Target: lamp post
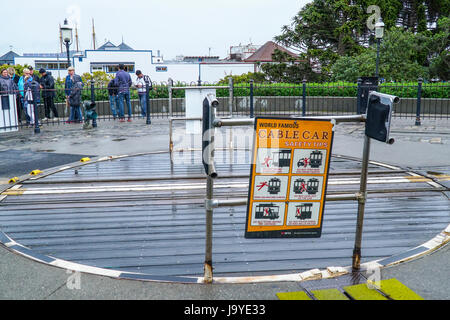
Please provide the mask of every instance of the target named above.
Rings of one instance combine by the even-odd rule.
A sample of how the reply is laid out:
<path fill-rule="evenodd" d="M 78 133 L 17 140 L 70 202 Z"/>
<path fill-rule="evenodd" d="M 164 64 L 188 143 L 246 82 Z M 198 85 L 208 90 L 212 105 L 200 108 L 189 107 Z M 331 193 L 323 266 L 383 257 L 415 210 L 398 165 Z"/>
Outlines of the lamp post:
<path fill-rule="evenodd" d="M 68 24 L 68 23 L 67 19 L 64 20 L 64 24 L 61 28 L 61 32 L 62 38 L 64 42 L 66 47 L 67 55 L 68 67 L 70 67 L 71 66 L 70 59 L 69 47 L 72 43 L 73 40 L 72 35 L 72 29 Z"/>
<path fill-rule="evenodd" d="M 384 31 L 384 26 L 385 26 L 381 18 L 382 17 L 380 17 L 378 22 L 375 25 L 375 37 L 377 40 L 377 49 L 376 68 L 376 72 L 375 76 L 378 77 L 379 75 L 379 58 L 380 44 L 382 37 L 383 39 Z"/>

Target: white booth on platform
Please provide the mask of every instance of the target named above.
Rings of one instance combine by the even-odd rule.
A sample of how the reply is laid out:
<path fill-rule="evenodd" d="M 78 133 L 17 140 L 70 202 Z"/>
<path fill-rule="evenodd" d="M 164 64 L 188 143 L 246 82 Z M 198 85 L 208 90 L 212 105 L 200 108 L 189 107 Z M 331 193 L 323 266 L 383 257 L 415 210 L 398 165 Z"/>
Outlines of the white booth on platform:
<path fill-rule="evenodd" d="M 203 88 L 192 88 L 185 91 L 185 96 L 186 118 L 203 118 L 203 102 L 208 94 L 212 94 L 216 95 L 216 89 L 209 89 L 207 87 Z M 186 134 L 202 134 L 202 126 L 200 120 L 187 120 L 186 123 Z"/>
<path fill-rule="evenodd" d="M 0 95 L 0 133 L 18 131 L 18 119 L 17 114 L 16 95 L 11 94 L 7 95 Z"/>

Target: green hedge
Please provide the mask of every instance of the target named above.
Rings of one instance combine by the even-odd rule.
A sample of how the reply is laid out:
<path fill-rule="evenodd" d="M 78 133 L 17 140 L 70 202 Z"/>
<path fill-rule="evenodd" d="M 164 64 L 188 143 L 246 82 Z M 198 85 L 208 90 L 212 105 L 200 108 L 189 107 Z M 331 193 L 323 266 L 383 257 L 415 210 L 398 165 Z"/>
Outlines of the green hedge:
<path fill-rule="evenodd" d="M 306 96 L 324 96 L 347 97 L 357 97 L 357 84 L 351 83 L 341 82 L 337 83 L 306 83 Z M 303 84 L 276 83 L 268 84 L 254 84 L 254 88 L 253 92 L 254 96 L 303 96 Z M 416 98 L 418 91 L 418 82 L 411 82 L 409 83 L 385 83 L 380 86 L 379 92 L 395 95 L 404 98 Z M 422 86 L 422 98 L 450 98 L 450 83 L 424 83 Z M 246 83 L 234 84 L 234 91 L 233 93 L 235 97 L 246 97 L 250 96 L 250 84 Z M 154 86 L 150 94 L 150 99 L 163 98 L 168 98 L 168 91 L 167 86 Z M 109 100 L 107 88 L 96 88 L 95 93 L 95 97 L 96 101 Z M 58 88 L 56 102 L 65 102 L 65 96 L 63 88 Z M 91 95 L 89 86 L 84 87 L 82 97 L 83 100 L 90 100 Z M 218 97 L 229 97 L 229 89 L 217 89 L 216 93 Z M 173 98 L 185 98 L 185 91 L 178 89 L 173 91 Z M 131 99 L 137 99 L 138 95 L 136 90 L 131 90 Z M 183 85 L 177 85 L 178 88 Z"/>

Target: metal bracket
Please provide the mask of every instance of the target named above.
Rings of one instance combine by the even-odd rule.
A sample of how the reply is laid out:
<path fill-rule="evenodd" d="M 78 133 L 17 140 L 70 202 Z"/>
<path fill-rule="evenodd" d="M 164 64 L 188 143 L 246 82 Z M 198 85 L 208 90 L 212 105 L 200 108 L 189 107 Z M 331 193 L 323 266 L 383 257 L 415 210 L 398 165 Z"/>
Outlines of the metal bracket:
<path fill-rule="evenodd" d="M 367 203 L 366 202 L 367 194 L 361 193 L 359 192 L 355 194 L 356 196 L 356 200 L 357 198 L 358 203 L 363 204 Z"/>
<path fill-rule="evenodd" d="M 213 210 L 214 208 L 218 208 L 219 205 L 219 201 L 215 199 L 206 199 L 205 202 L 205 206 L 206 210 Z"/>

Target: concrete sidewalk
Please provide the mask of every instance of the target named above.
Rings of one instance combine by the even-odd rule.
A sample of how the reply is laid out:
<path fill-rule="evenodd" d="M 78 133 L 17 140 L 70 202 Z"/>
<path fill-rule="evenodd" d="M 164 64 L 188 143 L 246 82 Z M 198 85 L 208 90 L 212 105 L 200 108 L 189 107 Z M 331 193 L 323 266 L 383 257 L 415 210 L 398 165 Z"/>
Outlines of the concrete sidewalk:
<path fill-rule="evenodd" d="M 283 282 L 248 284 L 215 284 L 211 285 L 147 282 L 128 280 L 121 280 L 87 274 L 71 274 L 65 270 L 36 262 L 0 246 L 0 299 L 128 299 L 183 300 L 187 299 L 204 300 L 277 300 L 276 293 L 302 290 L 302 282 Z M 19 132 L 0 135 L 0 152 L 4 155 L 0 161 L 0 168 L 8 168 L 0 172 L 0 183 L 12 177 L 27 173 L 30 167 L 44 169 L 79 160 L 85 156 L 129 155 L 144 152 L 168 150 L 169 141 L 168 132 L 168 121 L 164 119 L 153 119 L 152 125 L 146 125 L 144 119 L 137 119 L 131 123 L 121 123 L 110 121 L 98 121 L 98 128 L 91 130 L 82 130 L 81 125 L 71 124 L 64 124 L 52 126 L 42 126 L 40 134 L 34 134 L 33 129 L 26 129 Z M 387 145 L 376 141 L 372 142 L 371 160 L 382 162 L 423 171 L 450 170 L 450 150 L 449 146 L 450 128 L 450 120 L 422 120 L 422 126 L 414 126 L 414 119 L 394 119 L 391 135 L 397 142 L 393 145 Z M 432 254 L 382 270 L 381 275 L 383 279 L 396 278 L 425 299 L 450 299 L 450 254 L 448 245 Z M 339 124 L 337 129 L 332 153 L 362 158 L 363 124 Z M 351 282 L 350 277 L 339 279 L 308 281 L 307 287 L 331 287 Z M 36 157 L 29 166 L 24 165 L 31 157 Z M 181 129 L 185 124 L 178 124 L 176 128 Z"/>

